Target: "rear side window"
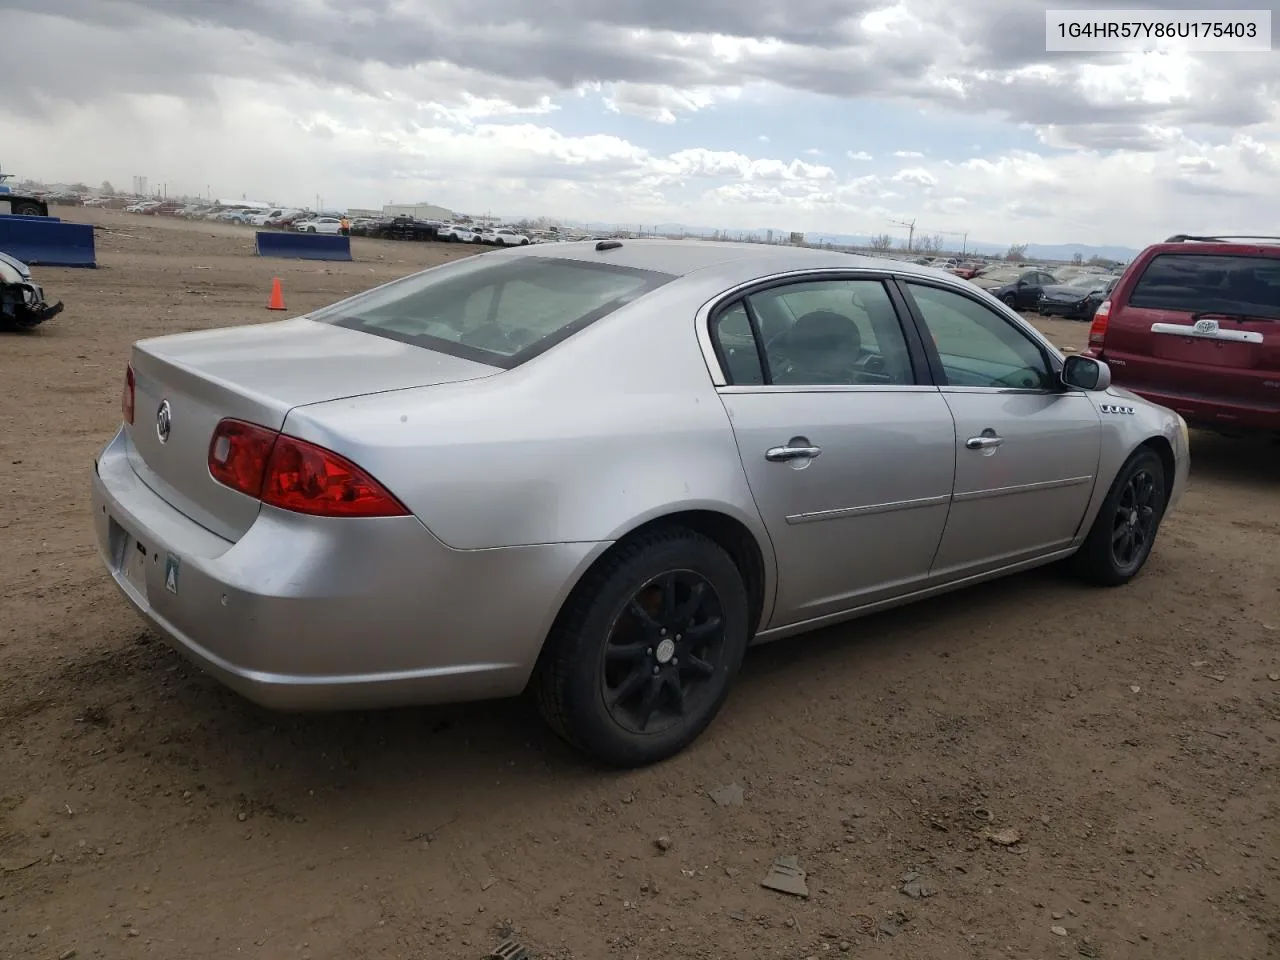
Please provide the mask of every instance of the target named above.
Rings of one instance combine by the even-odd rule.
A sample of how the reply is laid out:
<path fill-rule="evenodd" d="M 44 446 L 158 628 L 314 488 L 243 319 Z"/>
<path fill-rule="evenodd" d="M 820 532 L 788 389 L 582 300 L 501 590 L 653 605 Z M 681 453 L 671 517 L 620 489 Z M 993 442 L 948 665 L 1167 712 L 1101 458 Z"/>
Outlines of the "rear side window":
<path fill-rule="evenodd" d="M 616 265 L 546 257 L 509 258 L 499 255 L 468 258 L 394 282 L 311 314 L 310 319 L 415 345 L 502 368 L 512 368 L 541 353 L 583 328 L 675 279 L 674 275 Z"/>
<path fill-rule="evenodd" d="M 1146 267 L 1129 296 L 1128 305 L 1132 307 L 1175 311 L 1195 314 L 1248 316 L 1280 320 L 1280 259 L 1253 256 L 1169 253 L 1156 255 Z"/>

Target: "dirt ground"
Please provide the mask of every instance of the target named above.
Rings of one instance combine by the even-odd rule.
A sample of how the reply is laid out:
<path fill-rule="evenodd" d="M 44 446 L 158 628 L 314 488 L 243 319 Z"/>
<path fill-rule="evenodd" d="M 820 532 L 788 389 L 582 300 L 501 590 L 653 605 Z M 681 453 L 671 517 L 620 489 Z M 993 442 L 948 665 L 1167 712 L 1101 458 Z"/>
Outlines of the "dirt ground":
<path fill-rule="evenodd" d="M 66 313 L 29 335 L 0 335 L 0 373 L 7 397 L 0 417 L 0 958 L 478 958 L 513 931 L 541 956 L 563 958 L 806 958 L 840 954 L 882 958 L 1255 958 L 1280 956 L 1280 682 L 1280 475 L 1280 447 L 1196 434 L 1191 490 L 1164 527 L 1146 572 L 1125 589 L 1089 590 L 1047 569 L 754 651 L 723 715 L 689 752 L 657 768 L 622 775 L 592 769 L 545 731 L 524 702 L 333 716 L 278 716 L 250 705 L 198 674 L 149 634 L 112 587 L 93 546 L 87 503 L 91 458 L 116 428 L 127 347 L 138 337 L 277 317 L 264 311 L 271 275 L 281 276 L 289 309 L 298 312 L 464 251 L 460 247 L 354 240 L 355 263 L 321 264 L 255 259 L 250 229 L 65 209 L 69 218 L 99 222 L 100 270 L 36 269 Z M 798 855 L 812 895 L 800 900 L 759 886 L 770 861 Z M 1047 328 L 1063 346 L 1082 346 L 1085 325 L 1058 321 Z M 1005 847 L 986 836 L 1009 828 L 1021 839 Z"/>

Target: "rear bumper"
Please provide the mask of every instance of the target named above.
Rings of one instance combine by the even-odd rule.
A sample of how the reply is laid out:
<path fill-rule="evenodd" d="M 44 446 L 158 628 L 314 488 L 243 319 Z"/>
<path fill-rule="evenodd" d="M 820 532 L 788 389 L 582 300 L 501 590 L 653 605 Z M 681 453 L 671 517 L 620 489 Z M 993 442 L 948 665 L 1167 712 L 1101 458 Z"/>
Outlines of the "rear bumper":
<path fill-rule="evenodd" d="M 209 532 L 169 505 L 140 480 L 127 460 L 127 440 L 122 430 L 100 455 L 91 480 L 96 539 L 105 565 L 124 596 L 170 646 L 243 696 L 267 707 L 286 710 L 329 710 L 485 699 L 517 694 L 523 689 L 554 617 L 577 576 L 607 544 L 582 543 L 461 551 L 444 546 L 414 517 L 361 520 L 312 518 L 264 507 L 250 530 L 234 543 Z M 128 559 L 142 556 L 140 575 L 128 574 Z"/>

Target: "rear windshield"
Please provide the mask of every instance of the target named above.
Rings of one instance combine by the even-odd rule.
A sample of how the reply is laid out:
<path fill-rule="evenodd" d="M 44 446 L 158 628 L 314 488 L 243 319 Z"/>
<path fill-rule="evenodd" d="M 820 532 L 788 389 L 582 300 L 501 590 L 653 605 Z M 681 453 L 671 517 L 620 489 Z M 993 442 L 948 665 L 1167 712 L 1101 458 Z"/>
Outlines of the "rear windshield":
<path fill-rule="evenodd" d="M 1176 311 L 1194 314 L 1223 314 L 1280 320 L 1280 259 L 1248 256 L 1200 254 L 1159 254 L 1152 259 L 1129 296 L 1128 303 L 1133 307 Z"/>
<path fill-rule="evenodd" d="M 508 369 L 528 360 L 585 327 L 674 279 L 673 275 L 615 265 L 545 257 L 509 257 L 491 254 L 464 259 L 399 280 L 311 314 L 311 319 L 427 348 Z"/>

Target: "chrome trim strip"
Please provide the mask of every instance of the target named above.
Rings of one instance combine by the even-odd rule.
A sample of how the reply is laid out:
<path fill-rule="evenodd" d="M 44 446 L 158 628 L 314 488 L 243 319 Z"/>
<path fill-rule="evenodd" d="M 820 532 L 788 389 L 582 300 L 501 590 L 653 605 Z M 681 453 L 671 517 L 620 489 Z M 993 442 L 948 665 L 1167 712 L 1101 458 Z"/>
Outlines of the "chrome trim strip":
<path fill-rule="evenodd" d="M 1149 330 L 1153 333 L 1167 334 L 1202 339 L 1259 344 L 1265 342 L 1262 334 L 1255 331 L 1251 331 L 1219 328 L 1210 332 L 1201 332 L 1196 330 L 1194 326 L 1160 322 L 1154 322 Z"/>
<path fill-rule="evenodd" d="M 1056 390 L 1050 389 L 1003 387 L 956 386 L 948 385 L 940 388 L 943 393 L 968 394 L 1005 395 L 1011 394 L 1056 397 L 1063 396 L 1082 397 L 1086 395 L 1083 391 L 1066 388 Z"/>
<path fill-rule="evenodd" d="M 823 384 L 807 385 L 771 384 L 773 385 L 730 385 L 717 387 L 717 392 L 722 395 L 768 394 L 829 393 L 937 393 L 939 388 L 932 385 L 847 385 L 840 384 L 828 385 Z"/>
<path fill-rule="evenodd" d="M 1094 476 L 1086 476 L 1008 486 L 954 494 L 952 499 L 956 502 L 966 502 L 983 499 L 1029 492 L 1036 492 L 1079 485 L 1093 482 Z"/>
<path fill-rule="evenodd" d="M 786 517 L 786 522 L 792 525 L 858 516 L 866 516 L 947 504 L 952 497 L 948 494 L 931 497 L 843 508 L 792 515 Z"/>

